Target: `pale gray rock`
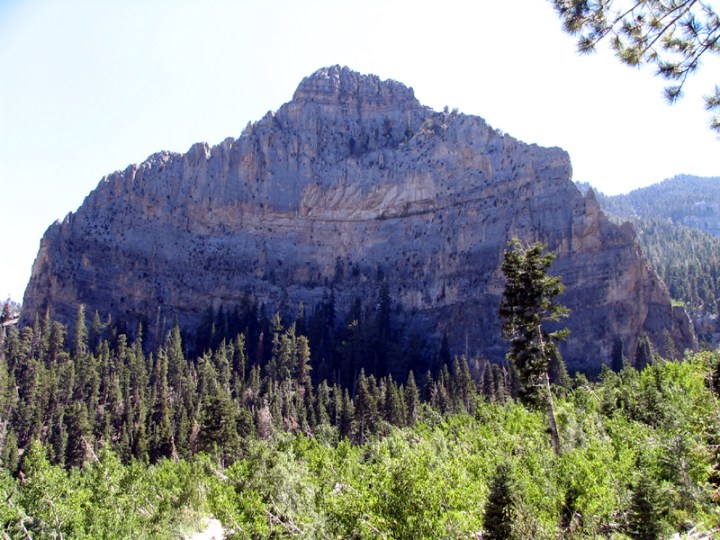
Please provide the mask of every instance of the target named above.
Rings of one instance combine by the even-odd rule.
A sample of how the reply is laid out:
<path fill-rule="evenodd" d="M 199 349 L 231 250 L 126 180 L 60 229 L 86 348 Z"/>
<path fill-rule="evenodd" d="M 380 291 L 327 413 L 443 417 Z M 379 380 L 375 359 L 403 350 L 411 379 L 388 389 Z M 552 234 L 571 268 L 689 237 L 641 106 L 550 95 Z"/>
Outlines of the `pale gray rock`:
<path fill-rule="evenodd" d="M 561 349 L 571 369 L 595 370 L 608 361 L 615 337 L 621 337 L 631 352 L 638 336 L 646 332 L 661 350 L 668 334 L 680 351 L 696 344 L 685 312 L 672 309 L 667 290 L 641 255 L 632 228 L 609 223 L 591 191 L 584 197 L 572 183 L 570 159 L 564 150 L 525 144 L 494 129 L 479 117 L 433 111 L 421 105 L 407 86 L 336 66 L 319 70 L 301 82 L 292 100 L 245 129 L 239 139 L 228 139 L 213 147 L 198 142 L 185 154 L 161 152 L 104 178 L 76 212 L 50 227 L 43 238 L 24 300 L 25 321 L 48 309 L 59 319 L 72 321 L 79 303 L 132 324 L 146 320 L 146 332 L 158 334 L 175 321 L 191 329 L 209 306 L 231 308 L 248 292 L 272 310 L 294 311 L 301 302 L 311 309 L 332 286 L 340 313 L 357 297 L 367 304 L 377 298 L 381 279 L 388 285 L 396 309 L 395 320 L 416 331 L 434 348 L 446 332 L 452 353 L 470 353 L 497 360 L 505 354 L 497 311 L 504 284 L 499 264 L 508 238 L 545 242 L 558 256 L 553 268 L 568 287 L 561 300 L 572 309 L 570 337 Z"/>

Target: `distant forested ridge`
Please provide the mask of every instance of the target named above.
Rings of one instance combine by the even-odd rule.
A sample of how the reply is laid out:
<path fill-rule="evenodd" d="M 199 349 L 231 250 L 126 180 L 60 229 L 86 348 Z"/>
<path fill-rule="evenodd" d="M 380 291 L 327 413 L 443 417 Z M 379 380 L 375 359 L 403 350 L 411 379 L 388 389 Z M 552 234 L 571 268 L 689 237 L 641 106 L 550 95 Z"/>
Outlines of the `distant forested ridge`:
<path fill-rule="evenodd" d="M 720 386 L 720 355 L 707 352 L 687 357 L 684 362 L 666 362 L 646 344 L 643 358 L 625 358 L 620 347 L 612 363 L 617 372 L 604 367 L 598 382 L 569 377 L 558 358 L 551 367 L 561 452 L 554 454 L 543 412 L 530 410 L 515 400 L 519 383 L 511 367 L 427 350 L 418 339 L 398 339 L 402 332 L 385 325 L 382 305 L 376 313 L 318 328 L 311 318 L 264 317 L 260 308 L 250 303 L 232 315 L 209 312 L 206 326 L 186 340 L 175 326 L 157 346 L 144 344 L 141 328 L 131 338 L 97 315 L 87 321 L 81 308 L 73 330 L 46 317 L 27 327 L 3 326 L 0 336 L 0 529 L 7 538 L 176 538 L 211 513 L 225 525 L 227 538 L 474 538 L 482 531 L 510 530 L 514 538 L 646 538 L 637 531 L 657 531 L 657 538 L 695 528 L 708 534 L 720 531 L 718 516 L 720 425 L 717 397 Z M 434 359 L 424 374 L 411 371 L 413 354 Z M 231 338 L 223 333 L 235 323 L 246 328 Z M 184 341 L 192 341 L 204 352 L 190 356 Z"/>
<path fill-rule="evenodd" d="M 640 188 L 623 195 L 599 196 L 603 209 L 616 216 L 627 218 L 642 218 L 668 220 L 673 223 L 697 229 L 720 238 L 720 177 L 700 177 L 688 175 L 679 175 L 659 183 L 644 188 Z"/>
<path fill-rule="evenodd" d="M 720 299 L 720 239 L 682 225 L 674 225 L 666 221 L 655 219 L 645 219 L 635 221 L 645 254 L 668 286 L 672 297 L 683 302 L 692 311 L 703 312 L 717 316 Z"/>

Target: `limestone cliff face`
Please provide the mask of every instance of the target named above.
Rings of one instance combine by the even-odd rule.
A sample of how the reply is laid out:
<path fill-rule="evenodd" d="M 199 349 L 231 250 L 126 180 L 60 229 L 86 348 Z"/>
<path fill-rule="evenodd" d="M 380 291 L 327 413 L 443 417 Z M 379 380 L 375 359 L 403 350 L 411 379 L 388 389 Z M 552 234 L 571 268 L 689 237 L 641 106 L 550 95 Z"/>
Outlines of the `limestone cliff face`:
<path fill-rule="evenodd" d="M 656 344 L 662 344 L 668 332 L 679 350 L 694 344 L 685 313 L 672 310 L 667 292 L 640 254 L 631 228 L 615 226 L 605 218 L 591 192 L 584 198 L 572 182 L 569 156 L 560 149 L 525 144 L 488 126 L 480 117 L 435 112 L 420 104 L 409 87 L 337 67 L 322 69 L 302 81 L 291 101 L 247 128 L 238 139 L 228 139 L 214 147 L 197 143 L 185 154 L 163 152 L 104 178 L 75 213 L 50 227 L 43 238 L 24 300 L 25 321 L 48 308 L 57 318 L 71 320 L 79 303 L 117 319 L 150 321 L 149 332 L 162 332 L 160 321 L 175 321 L 190 328 L 210 305 L 232 307 L 248 292 L 272 309 L 315 305 L 332 285 L 341 313 L 356 297 L 371 302 L 383 281 L 389 288 L 399 320 L 431 342 L 447 332 L 452 352 L 467 351 L 497 360 L 505 354 L 497 311 L 504 283 L 499 265 L 507 240 L 514 236 L 529 241 L 541 240 L 559 255 L 552 270 L 562 276 L 567 289 L 561 300 L 572 309 L 569 338 L 562 351 L 571 368 L 591 369 L 608 360 L 614 338 L 620 336 L 630 351 L 639 333 L 648 333 Z"/>

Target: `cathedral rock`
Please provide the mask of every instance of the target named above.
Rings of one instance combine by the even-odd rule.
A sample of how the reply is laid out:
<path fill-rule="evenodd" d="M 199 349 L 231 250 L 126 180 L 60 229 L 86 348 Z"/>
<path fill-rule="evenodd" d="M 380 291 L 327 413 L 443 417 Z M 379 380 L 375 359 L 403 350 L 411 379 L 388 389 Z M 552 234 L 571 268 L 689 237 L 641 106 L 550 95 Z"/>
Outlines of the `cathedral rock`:
<path fill-rule="evenodd" d="M 131 326 L 145 320 L 145 333 L 159 335 L 175 322 L 191 331 L 209 307 L 231 309 L 247 294 L 260 301 L 271 315 L 276 308 L 291 314 L 302 303 L 309 312 L 332 288 L 338 313 L 344 313 L 358 297 L 371 310 L 381 287 L 391 295 L 394 322 L 418 334 L 435 351 L 446 334 L 451 354 L 467 353 L 499 361 L 504 355 L 498 308 L 504 281 L 499 267 L 508 238 L 545 242 L 558 256 L 551 271 L 561 276 L 567 291 L 558 299 L 573 311 L 565 322 L 572 332 L 561 350 L 570 368 L 591 371 L 608 362 L 614 340 L 621 338 L 631 355 L 639 335 L 647 334 L 661 351 L 669 336 L 680 351 L 695 344 L 685 311 L 671 306 L 669 294 L 640 252 L 631 225 L 613 225 L 601 211 L 592 191 L 584 197 L 571 181 L 571 165 L 566 151 L 526 144 L 489 126 L 481 117 L 432 110 L 418 103 L 411 88 L 336 66 L 317 71 L 301 82 L 291 101 L 245 129 L 238 139 L 229 138 L 214 147 L 198 142 L 184 154 L 161 152 L 104 178 L 76 212 L 50 226 L 42 240 L 22 305 L 25 323 L 48 310 L 58 320 L 72 322 L 79 304 Z"/>

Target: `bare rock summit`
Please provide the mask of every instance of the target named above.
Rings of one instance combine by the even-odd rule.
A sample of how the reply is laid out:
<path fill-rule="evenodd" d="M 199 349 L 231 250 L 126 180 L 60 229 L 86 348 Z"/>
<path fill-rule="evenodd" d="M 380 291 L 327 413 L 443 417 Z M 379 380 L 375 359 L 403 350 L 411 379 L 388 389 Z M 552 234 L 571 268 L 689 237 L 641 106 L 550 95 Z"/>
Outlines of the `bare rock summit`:
<path fill-rule="evenodd" d="M 191 330 L 208 307 L 230 309 L 249 293 L 271 313 L 276 309 L 292 312 L 301 304 L 310 309 L 333 289 L 338 312 L 347 311 L 357 297 L 366 304 L 375 300 L 381 285 L 391 292 L 395 322 L 416 332 L 432 347 L 446 334 L 452 352 L 502 359 L 506 348 L 500 337 L 499 302 L 503 287 L 501 256 L 509 237 L 545 242 L 558 256 L 552 271 L 562 276 L 567 290 L 560 300 L 573 310 L 566 324 L 572 332 L 561 350 L 571 369 L 595 370 L 609 359 L 613 342 L 619 337 L 631 352 L 639 335 L 647 334 L 659 348 L 671 337 L 678 351 L 695 344 L 685 312 L 671 306 L 669 293 L 640 253 L 632 227 L 612 224 L 601 211 L 592 191 L 584 197 L 571 181 L 571 165 L 566 151 L 526 144 L 489 126 L 481 117 L 432 110 L 419 103 L 409 87 L 335 66 L 319 70 L 301 82 L 291 101 L 245 129 L 238 139 L 229 138 L 217 145 L 195 144 L 184 154 L 162 152 L 103 178 L 76 212 L 50 226 L 44 236 L 24 298 L 23 315 L 25 322 L 48 309 L 54 317 L 72 322 L 79 303 L 131 325 L 145 320 L 146 332 L 160 334 L 176 321 Z"/>

